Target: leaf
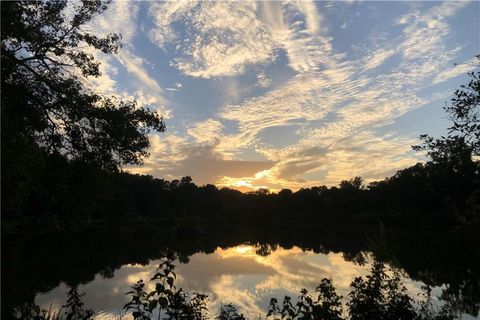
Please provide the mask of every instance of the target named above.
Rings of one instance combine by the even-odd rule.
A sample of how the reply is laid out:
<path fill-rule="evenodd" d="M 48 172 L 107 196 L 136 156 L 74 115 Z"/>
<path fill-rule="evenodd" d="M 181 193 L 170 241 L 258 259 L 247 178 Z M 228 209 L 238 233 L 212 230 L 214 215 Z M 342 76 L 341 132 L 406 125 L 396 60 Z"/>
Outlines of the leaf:
<path fill-rule="evenodd" d="M 159 297 L 158 302 L 160 304 L 161 308 L 164 308 L 168 306 L 168 299 L 165 297 Z"/>
<path fill-rule="evenodd" d="M 156 292 L 160 294 L 161 293 L 165 291 L 165 288 L 163 284 L 159 283 L 157 283 L 155 289 Z"/>
<path fill-rule="evenodd" d="M 157 300 L 153 300 L 149 302 L 149 304 L 148 308 L 150 312 L 156 308 L 158 303 L 158 301 Z"/>
<path fill-rule="evenodd" d="M 167 278 L 166 280 L 170 287 L 173 287 L 174 282 L 174 278 L 172 277 L 167 277 Z"/>

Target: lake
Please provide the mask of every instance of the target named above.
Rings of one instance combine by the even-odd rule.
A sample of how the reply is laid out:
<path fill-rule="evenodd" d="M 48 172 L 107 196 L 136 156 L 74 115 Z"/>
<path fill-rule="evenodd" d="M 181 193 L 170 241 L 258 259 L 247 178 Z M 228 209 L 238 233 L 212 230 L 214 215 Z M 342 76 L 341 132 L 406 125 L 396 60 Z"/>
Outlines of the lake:
<path fill-rule="evenodd" d="M 418 297 L 424 284 L 429 283 L 433 286 L 434 304 L 443 304 L 436 297 L 443 294 L 455 300 L 463 319 L 474 319 L 478 308 L 478 266 L 471 266 L 478 258 L 478 253 L 470 252 L 470 261 L 460 260 L 459 252 L 449 248 L 441 239 L 417 241 L 414 235 L 395 236 L 398 241 L 389 244 L 386 236 L 374 231 L 364 238 L 353 229 L 343 230 L 328 233 L 324 230 L 317 234 L 293 234 L 283 240 L 280 232 L 275 232 L 257 241 L 242 238 L 235 231 L 206 235 L 167 234 L 153 230 L 99 230 L 75 234 L 49 235 L 18 239 L 6 239 L 10 246 L 3 253 L 2 305 L 8 309 L 30 301 L 44 308 L 56 309 L 66 303 L 68 285 L 78 285 L 79 292 L 86 294 L 82 299 L 86 308 L 94 310 L 98 319 L 113 319 L 125 312 L 122 308 L 131 299 L 126 293 L 135 282 L 142 279 L 147 283 L 147 293 L 155 286 L 149 281 L 166 251 L 175 251 L 177 258 L 175 262 L 177 277 L 176 286 L 190 292 L 208 293 L 208 307 L 211 319 L 217 315 L 221 304 L 234 303 L 250 320 L 265 316 L 271 298 L 275 297 L 281 301 L 286 294 L 295 299 L 303 287 L 312 293 L 322 278 L 330 278 L 339 293 L 347 300 L 351 281 L 356 277 L 369 275 L 374 251 L 377 256 L 388 254 L 393 257 L 392 262 L 401 268 L 403 282 L 411 296 Z M 459 262 L 444 263 L 446 256 Z M 277 243 L 270 241 L 270 237 L 281 239 Z"/>

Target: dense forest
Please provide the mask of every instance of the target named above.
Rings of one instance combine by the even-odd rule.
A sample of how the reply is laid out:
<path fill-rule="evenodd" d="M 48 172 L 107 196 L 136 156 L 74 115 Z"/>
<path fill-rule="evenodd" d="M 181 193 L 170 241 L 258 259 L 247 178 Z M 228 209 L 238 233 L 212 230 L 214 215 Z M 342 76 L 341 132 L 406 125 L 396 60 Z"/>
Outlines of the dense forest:
<path fill-rule="evenodd" d="M 184 177 L 180 180 L 167 181 L 149 176 L 135 175 L 124 172 L 107 172 L 90 165 L 49 156 L 44 163 L 44 168 L 36 173 L 35 177 L 30 176 L 31 181 L 30 190 L 23 197 L 22 202 L 12 203 L 13 197 L 5 197 L 3 213 L 4 227 L 15 227 L 15 221 L 25 221 L 31 223 L 54 223 L 58 227 L 83 227 L 93 223 L 117 223 L 134 219 L 140 223 L 152 220 L 180 220 L 190 217 L 202 218 L 207 223 L 227 221 L 249 221 L 267 225 L 275 219 L 296 219 L 298 223 L 317 221 L 331 222 L 349 219 L 362 223 L 389 222 L 455 224 L 473 228 L 478 225 L 479 196 L 478 185 L 478 163 L 472 161 L 468 164 L 470 172 L 460 174 L 447 165 L 430 162 L 422 163 L 400 171 L 392 177 L 364 186 L 360 177 L 340 182 L 340 187 L 329 187 L 324 186 L 301 189 L 295 192 L 285 189 L 273 194 L 264 189 L 246 193 L 227 188 L 218 189 L 213 185 L 196 186 L 190 177 Z"/>

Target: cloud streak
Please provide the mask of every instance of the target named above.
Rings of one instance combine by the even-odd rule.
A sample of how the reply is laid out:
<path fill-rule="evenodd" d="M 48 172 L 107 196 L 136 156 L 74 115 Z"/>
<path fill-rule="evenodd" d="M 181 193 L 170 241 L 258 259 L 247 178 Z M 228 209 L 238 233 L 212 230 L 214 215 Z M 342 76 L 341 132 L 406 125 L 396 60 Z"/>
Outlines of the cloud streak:
<path fill-rule="evenodd" d="M 359 175 L 369 180 L 382 178 L 419 160 L 410 151 L 410 145 L 415 144 L 415 134 L 396 129 L 398 120 L 409 113 L 436 100 L 441 92 L 437 86 L 473 69 L 472 60 L 453 66 L 467 44 L 451 41 L 456 35 L 452 26 L 457 16 L 470 2 L 448 2 L 425 5 L 404 4 L 395 19 L 383 19 L 381 27 L 370 30 L 366 27 L 369 15 L 381 16 L 381 11 L 390 8 L 342 3 L 333 5 L 311 1 L 263 2 L 211 2 L 179 1 L 147 3 L 143 12 L 137 3 L 115 3 L 111 12 L 98 25 L 115 25 L 125 36 L 127 45 L 115 59 L 105 58 L 107 76 L 99 81 L 98 88 L 119 88 L 123 71 L 132 77 L 129 94 L 151 105 L 173 104 L 177 107 L 159 108 L 172 119 L 176 131 L 160 136 L 152 136 L 151 158 L 146 160 L 144 167 L 130 170 L 168 178 L 190 175 L 198 182 L 246 188 L 266 187 L 276 189 L 287 187 L 295 189 L 316 184 L 336 185 L 343 179 Z M 153 50 L 148 59 L 157 56 L 165 60 L 151 61 L 164 66 L 161 75 L 156 68 L 152 69 L 136 44 L 142 36 Z M 191 100 L 167 101 L 165 91 L 180 98 L 179 90 Z M 221 92 L 223 98 L 209 97 L 208 93 L 195 91 L 198 84 L 200 89 Z M 281 137 L 269 136 L 269 130 L 289 129 Z M 349 25 L 337 23 L 336 17 L 347 11 L 350 16 L 340 18 Z M 159 84 L 165 74 L 169 85 L 164 88 Z M 141 12 L 148 21 L 138 28 Z M 341 44 L 343 37 L 347 37 L 348 48 Z M 197 105 L 213 105 L 208 110 Z M 199 101 L 189 95 L 203 97 Z"/>

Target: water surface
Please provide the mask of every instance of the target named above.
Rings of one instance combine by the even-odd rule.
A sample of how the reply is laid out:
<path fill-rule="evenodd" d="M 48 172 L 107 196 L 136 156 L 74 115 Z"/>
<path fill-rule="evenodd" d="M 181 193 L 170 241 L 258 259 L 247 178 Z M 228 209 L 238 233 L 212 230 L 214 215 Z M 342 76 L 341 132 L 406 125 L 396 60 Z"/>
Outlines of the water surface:
<path fill-rule="evenodd" d="M 239 307 L 240 311 L 251 319 L 264 317 L 271 297 L 283 298 L 286 294 L 295 298 L 303 287 L 313 292 L 321 278 L 331 278 L 340 295 L 347 297 L 350 283 L 355 277 L 368 275 L 371 265 L 371 260 L 361 265 L 345 259 L 343 253 L 316 253 L 311 250 L 303 250 L 297 246 L 287 249 L 278 247 L 273 250 L 264 246 L 244 244 L 224 249 L 218 248 L 212 253 L 196 253 L 189 257 L 188 263 L 176 262 L 177 280 L 176 285 L 188 291 L 208 294 L 210 315 L 218 313 L 221 303 L 232 303 Z M 140 279 L 147 280 L 153 275 L 160 261 L 152 260 L 147 265 L 135 264 L 128 264 L 120 267 L 111 278 L 106 278 L 105 275 L 97 274 L 94 280 L 80 287 L 80 291 L 85 293 L 84 299 L 85 307 L 95 310 L 99 319 L 110 319 L 123 313 L 122 307 L 131 299 L 125 295 L 131 285 Z M 65 303 L 67 287 L 64 283 L 49 292 L 37 295 L 35 302 L 45 308 L 51 306 L 58 308 Z M 421 291 L 422 282 L 412 280 L 405 275 L 404 282 L 411 296 L 417 296 Z M 147 293 L 154 289 L 154 283 L 147 282 Z"/>
<path fill-rule="evenodd" d="M 403 270 L 404 282 L 412 297 L 416 297 L 425 282 L 436 288 L 434 294 L 452 301 L 459 312 L 477 317 L 480 303 L 480 253 L 476 244 L 463 239 L 458 240 L 450 234 L 424 227 L 415 231 L 396 229 L 378 229 L 367 230 L 353 226 L 301 225 L 293 223 L 285 226 L 251 228 L 215 227 L 204 233 L 195 233 L 186 229 L 170 232 L 157 228 L 104 228 L 74 233 L 47 234 L 36 236 L 6 237 L 2 238 L 2 317 L 8 318 L 8 312 L 28 302 L 57 308 L 65 303 L 67 288 L 76 285 L 84 295 L 85 307 L 94 310 L 99 318 L 111 318 L 124 312 L 123 307 L 130 298 L 125 294 L 136 281 L 142 279 L 148 283 L 166 252 L 175 252 L 178 277 L 176 287 L 189 291 L 209 294 L 210 317 L 218 313 L 220 303 L 235 303 L 245 315 L 255 319 L 265 314 L 271 297 L 282 299 L 286 295 L 296 298 L 303 287 L 312 292 L 323 277 L 331 278 L 340 295 L 347 297 L 350 283 L 355 277 L 368 275 L 373 255 Z M 367 252 L 367 261 L 363 265 L 358 263 Z"/>

